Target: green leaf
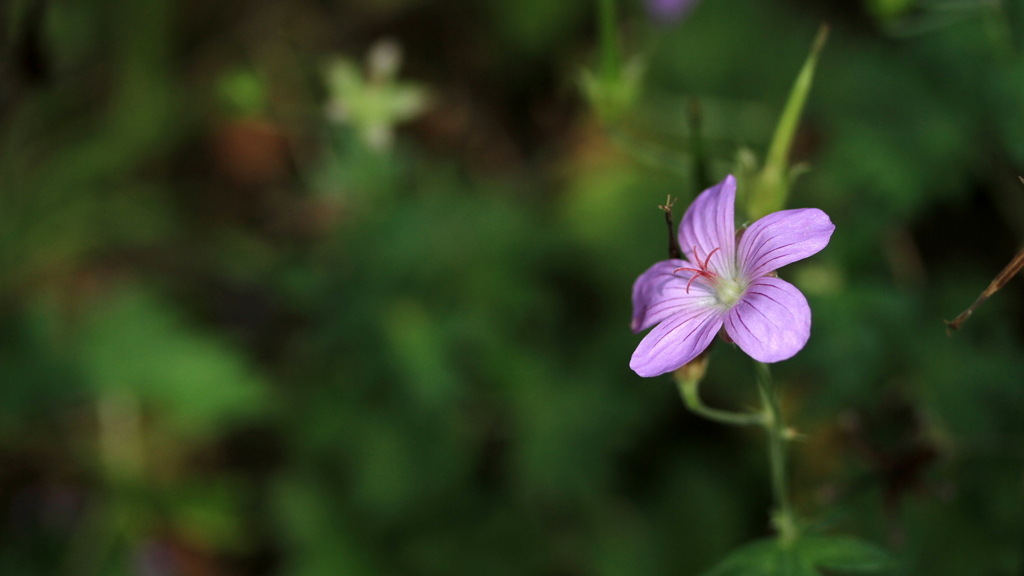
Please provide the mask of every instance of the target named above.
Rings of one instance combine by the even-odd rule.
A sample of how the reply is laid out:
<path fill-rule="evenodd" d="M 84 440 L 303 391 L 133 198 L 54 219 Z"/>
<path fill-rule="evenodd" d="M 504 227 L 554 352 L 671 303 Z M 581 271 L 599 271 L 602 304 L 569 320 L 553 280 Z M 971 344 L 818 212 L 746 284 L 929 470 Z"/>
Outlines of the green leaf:
<path fill-rule="evenodd" d="M 135 398 L 157 413 L 161 422 L 176 435 L 198 437 L 212 433 L 229 420 L 254 414 L 265 405 L 266 393 L 263 383 L 241 354 L 224 343 L 194 328 L 184 321 L 169 304 L 143 291 L 125 290 L 89 311 L 79 337 L 79 354 L 89 381 L 101 396 Z"/>
<path fill-rule="evenodd" d="M 884 550 L 876 546 L 851 537 L 835 536 L 811 536 L 802 538 L 798 544 L 801 555 L 812 563 L 815 567 L 843 572 L 870 573 L 880 572 L 891 568 L 894 563 L 892 557 Z"/>
<path fill-rule="evenodd" d="M 809 93 L 811 89 L 819 55 L 828 37 L 829 29 L 827 25 L 821 25 L 810 52 L 794 84 L 778 124 L 765 160 L 765 165 L 748 200 L 747 210 L 750 218 L 755 219 L 783 208 L 788 195 L 792 176 L 788 165 L 790 149 Z"/>
<path fill-rule="evenodd" d="M 731 553 L 710 571 L 703 576 L 770 576 L 774 575 L 803 576 L 804 572 L 794 570 L 796 564 L 792 550 L 787 550 L 780 547 L 775 539 L 764 539 L 743 547 Z"/>
<path fill-rule="evenodd" d="M 217 94 L 221 102 L 231 113 L 243 117 L 260 117 L 266 112 L 268 105 L 268 90 L 266 81 L 261 75 L 254 71 L 245 69 L 236 69 L 221 76 L 216 85 Z"/>
<path fill-rule="evenodd" d="M 633 56 L 622 66 L 616 66 L 613 73 L 604 72 L 600 74 L 584 69 L 580 78 L 580 84 L 583 94 L 590 103 L 601 121 L 611 125 L 621 118 L 637 101 L 646 69 L 646 63 L 640 56 Z"/>
<path fill-rule="evenodd" d="M 821 576 L 821 569 L 843 573 L 855 573 L 860 574 L 881 572 L 893 566 L 892 558 L 882 549 L 856 539 L 847 537 L 803 536 L 792 547 L 784 548 L 774 539 L 761 540 L 743 547 L 730 554 L 704 576 Z"/>
<path fill-rule="evenodd" d="M 187 484 L 166 493 L 167 499 L 164 504 L 170 520 L 177 533 L 188 542 L 206 549 L 228 549 L 237 551 L 244 548 L 243 504 L 245 500 L 243 486 L 226 478 L 219 481 Z"/>
<path fill-rule="evenodd" d="M 301 477 L 285 477 L 274 484 L 272 493 L 273 503 L 278 521 L 287 528 L 287 537 L 283 545 L 288 552 L 281 573 L 291 576 L 317 576 L 327 574 L 351 576 L 366 576 L 382 573 L 372 563 L 365 552 L 365 545 L 357 539 L 359 531 L 347 525 L 346 516 L 336 513 L 332 507 L 336 495 L 326 492 L 317 484 Z"/>

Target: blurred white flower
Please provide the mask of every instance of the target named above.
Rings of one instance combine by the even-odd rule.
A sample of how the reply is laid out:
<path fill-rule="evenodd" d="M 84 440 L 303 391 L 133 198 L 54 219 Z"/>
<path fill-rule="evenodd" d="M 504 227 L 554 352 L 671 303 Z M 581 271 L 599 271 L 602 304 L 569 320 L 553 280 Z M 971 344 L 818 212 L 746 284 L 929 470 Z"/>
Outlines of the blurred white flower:
<path fill-rule="evenodd" d="M 325 80 L 328 93 L 328 100 L 325 107 L 325 116 L 329 122 L 349 125 L 357 131 L 365 144 L 375 151 L 384 152 L 393 146 L 395 126 L 413 119 L 425 111 L 429 104 L 428 90 L 418 84 L 398 81 L 397 76 L 402 62 L 402 48 L 394 39 L 383 39 L 376 42 L 367 52 L 365 76 L 356 63 L 348 59 L 340 58 L 329 64 L 325 72 Z"/>

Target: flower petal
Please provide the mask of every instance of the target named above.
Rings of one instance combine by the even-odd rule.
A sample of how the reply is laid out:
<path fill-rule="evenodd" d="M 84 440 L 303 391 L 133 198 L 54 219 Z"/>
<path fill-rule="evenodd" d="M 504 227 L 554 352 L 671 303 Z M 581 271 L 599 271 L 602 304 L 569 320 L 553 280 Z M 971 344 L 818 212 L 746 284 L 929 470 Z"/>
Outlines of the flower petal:
<path fill-rule="evenodd" d="M 653 329 L 641 342 L 633 354 L 630 363 L 630 368 L 643 377 L 653 377 L 675 370 L 693 359 L 706 349 L 719 330 L 723 323 L 721 310 L 715 304 L 714 298 L 705 294 L 703 298 L 689 300 L 689 305 L 677 308 L 676 312 Z"/>
<path fill-rule="evenodd" d="M 794 209 L 772 213 L 753 223 L 743 234 L 739 243 L 737 260 L 742 277 L 750 279 L 757 278 L 788 264 L 808 257 L 823 249 L 828 243 L 835 227 L 825 213 L 817 209 Z"/>
<path fill-rule="evenodd" d="M 666 284 L 676 282 L 672 271 L 680 267 L 690 267 L 684 260 L 674 259 L 656 263 L 638 277 L 634 283 L 632 292 L 633 314 L 631 324 L 632 332 L 637 333 L 655 324 L 663 318 L 655 319 L 647 313 L 650 308 L 665 299 L 663 295 Z"/>
<path fill-rule="evenodd" d="M 675 271 L 680 268 L 696 268 L 696 266 L 684 260 L 674 259 L 656 263 L 638 277 L 633 286 L 633 312 L 631 328 L 635 334 L 660 322 L 675 313 L 682 307 L 692 305 L 695 299 L 705 300 L 714 293 L 704 280 L 699 278 L 691 283 L 693 272 L 683 270 Z M 689 292 L 685 289 L 690 284 Z"/>
<path fill-rule="evenodd" d="M 734 206 L 736 190 L 736 179 L 730 174 L 719 184 L 702 192 L 693 202 L 687 210 L 679 227 L 679 243 L 688 260 L 694 262 L 699 259 L 703 262 L 713 250 L 718 249 L 711 257 L 709 268 L 717 274 L 732 278 L 735 274 L 735 225 Z M 694 254 L 695 245 L 698 253 Z"/>
<path fill-rule="evenodd" d="M 781 279 L 772 277 L 761 277 L 752 282 L 738 302 L 726 315 L 724 321 L 726 332 L 741 349 L 757 361 L 768 363 L 788 359 L 801 350 L 810 337 L 811 311 L 805 298 L 795 286 Z"/>

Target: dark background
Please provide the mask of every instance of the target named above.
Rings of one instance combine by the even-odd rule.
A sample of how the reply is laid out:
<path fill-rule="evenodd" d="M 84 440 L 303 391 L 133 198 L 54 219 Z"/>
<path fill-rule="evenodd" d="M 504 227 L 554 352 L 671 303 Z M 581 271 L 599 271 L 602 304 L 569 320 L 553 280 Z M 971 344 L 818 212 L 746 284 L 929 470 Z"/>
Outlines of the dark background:
<path fill-rule="evenodd" d="M 627 366 L 639 338 L 629 332 L 631 283 L 651 263 L 666 257 L 660 203 L 678 196 L 677 216 L 698 190 L 686 110 L 698 100 L 713 180 L 734 171 L 741 146 L 760 158 L 820 22 L 833 26 L 792 154 L 812 167 L 795 185 L 789 206 L 823 208 L 838 227 L 827 250 L 780 272 L 807 295 L 815 315 L 810 343 L 798 356 L 774 367 L 790 422 L 807 437 L 793 445 L 794 497 L 800 516 L 825 533 L 852 534 L 892 550 L 902 575 L 1020 575 L 1024 570 L 1024 284 L 1015 278 L 950 339 L 941 323 L 963 310 L 1016 253 L 1024 230 L 1024 7 L 1019 2 L 705 0 L 677 20 L 654 19 L 639 1 L 618 3 L 624 53 L 645 57 L 647 68 L 640 97 L 613 131 L 601 126 L 579 89 L 582 71 L 597 61 L 595 6 L 590 0 L 181 0 L 7 0 L 0 10 L 0 572 L 21 575 L 641 575 L 698 574 L 744 542 L 769 534 L 770 493 L 762 433 L 709 424 L 686 412 L 669 377 L 641 380 Z M 702 392 L 711 405 L 744 409 L 756 404 L 753 366 L 734 346 L 717 343 Z M 362 81 L 366 51 L 386 36 L 402 45 L 404 62 L 396 78 Z M 347 61 L 354 86 L 329 80 L 339 61 Z M 391 146 L 369 138 L 398 124 Z"/>

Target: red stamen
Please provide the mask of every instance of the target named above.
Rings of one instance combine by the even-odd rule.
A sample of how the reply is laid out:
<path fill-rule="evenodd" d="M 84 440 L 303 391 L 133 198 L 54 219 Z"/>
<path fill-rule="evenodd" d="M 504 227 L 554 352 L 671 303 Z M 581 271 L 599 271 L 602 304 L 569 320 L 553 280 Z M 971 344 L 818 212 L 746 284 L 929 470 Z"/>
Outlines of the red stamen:
<path fill-rule="evenodd" d="M 705 275 L 705 273 L 702 273 L 698 274 L 692 275 L 688 282 L 686 288 L 686 292 L 688 295 L 690 286 L 692 284 L 694 280 Z"/>
<path fill-rule="evenodd" d="M 697 246 L 693 246 L 693 250 L 694 258 L 699 268 L 693 268 L 681 267 L 673 270 L 673 274 L 679 271 L 688 271 L 693 273 L 686 286 L 686 292 L 688 295 L 690 287 L 694 280 L 700 277 L 707 278 L 713 282 L 718 275 L 708 269 L 710 258 L 721 247 L 717 247 L 710 252 L 705 260 L 702 263 L 697 250 Z"/>
<path fill-rule="evenodd" d="M 714 253 L 721 249 L 720 247 L 717 247 L 711 251 L 707 256 L 703 265 L 702 268 L 706 269 L 709 265 L 710 259 Z"/>

